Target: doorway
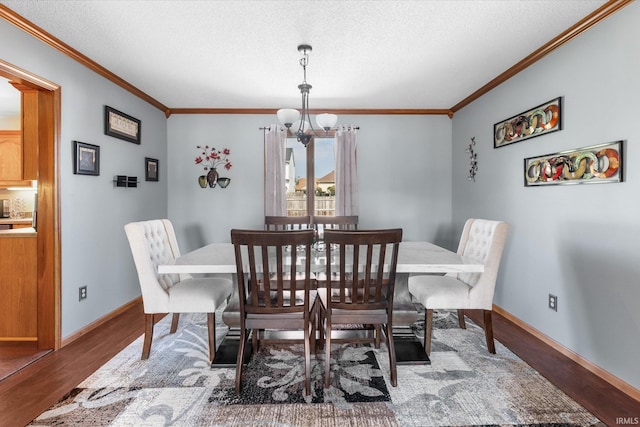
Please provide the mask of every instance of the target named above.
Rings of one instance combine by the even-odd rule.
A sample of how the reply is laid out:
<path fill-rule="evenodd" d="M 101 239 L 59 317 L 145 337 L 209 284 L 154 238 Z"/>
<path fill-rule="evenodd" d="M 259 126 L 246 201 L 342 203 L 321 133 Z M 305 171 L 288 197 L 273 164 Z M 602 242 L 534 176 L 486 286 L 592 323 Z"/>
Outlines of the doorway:
<path fill-rule="evenodd" d="M 24 343 L 15 346 L 14 350 L 9 350 L 7 342 L 0 349 L 0 353 L 20 369 L 20 363 L 31 363 L 33 356 L 59 349 L 61 344 L 60 329 L 61 322 L 60 303 L 61 284 L 60 261 L 60 230 L 59 167 L 58 163 L 59 149 L 61 109 L 61 89 L 58 85 L 0 59 L 0 75 L 10 81 L 13 86 L 21 92 L 23 105 L 22 112 L 22 127 L 23 135 L 27 133 L 37 140 L 38 153 L 37 158 L 37 178 L 38 183 L 37 200 L 38 211 L 37 226 L 37 342 L 28 345 Z"/>

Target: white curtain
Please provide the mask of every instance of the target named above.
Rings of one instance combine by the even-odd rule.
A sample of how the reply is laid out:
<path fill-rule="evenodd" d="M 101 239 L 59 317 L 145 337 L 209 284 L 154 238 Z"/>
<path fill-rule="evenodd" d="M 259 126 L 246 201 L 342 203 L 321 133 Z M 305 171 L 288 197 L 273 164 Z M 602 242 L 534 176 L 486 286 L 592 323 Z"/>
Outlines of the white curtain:
<path fill-rule="evenodd" d="M 359 215 L 359 202 L 358 185 L 356 156 L 357 146 L 357 131 L 355 126 L 351 125 L 339 125 L 335 135 L 334 150 L 336 169 L 336 216 L 342 216 Z"/>
<path fill-rule="evenodd" d="M 265 128 L 264 135 L 265 168 L 265 190 L 264 194 L 265 204 L 265 216 L 286 216 L 286 195 L 285 178 L 286 132 L 284 128 L 277 125 L 273 124 Z"/>

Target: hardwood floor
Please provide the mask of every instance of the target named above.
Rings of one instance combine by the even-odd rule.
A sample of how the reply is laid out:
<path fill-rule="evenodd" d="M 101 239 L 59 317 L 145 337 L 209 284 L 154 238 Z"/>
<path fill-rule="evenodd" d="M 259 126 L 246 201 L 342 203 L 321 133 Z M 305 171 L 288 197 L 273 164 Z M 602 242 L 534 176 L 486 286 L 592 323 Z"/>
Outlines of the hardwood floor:
<path fill-rule="evenodd" d="M 50 352 L 52 350 L 42 351 L 38 351 L 36 342 L 0 342 L 0 380 L 5 378 L 26 366 L 34 362 Z"/>
<path fill-rule="evenodd" d="M 61 398 L 94 371 L 143 333 L 144 329 L 144 316 L 141 302 L 58 351 L 47 354 L 24 368 L 0 381 L 0 427 L 24 426 Z M 616 419 L 621 417 L 633 421 L 640 417 L 640 403 L 554 350 L 538 339 L 495 312 L 493 318 L 494 337 L 609 426 L 625 423 Z M 478 317 L 472 313 L 472 318 L 477 322 Z"/>

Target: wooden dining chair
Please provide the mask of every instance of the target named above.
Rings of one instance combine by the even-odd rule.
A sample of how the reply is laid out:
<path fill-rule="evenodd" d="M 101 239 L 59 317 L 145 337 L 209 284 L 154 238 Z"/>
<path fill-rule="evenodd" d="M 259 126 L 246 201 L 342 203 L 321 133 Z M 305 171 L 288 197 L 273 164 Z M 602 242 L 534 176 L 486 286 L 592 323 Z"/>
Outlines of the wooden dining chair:
<path fill-rule="evenodd" d="M 233 229 L 231 233 L 231 240 L 234 246 L 237 272 L 238 296 L 240 312 L 240 343 L 236 367 L 236 393 L 240 392 L 245 351 L 250 332 L 255 354 L 260 343 L 262 330 L 288 330 L 303 331 L 305 370 L 305 395 L 310 395 L 310 357 L 312 346 L 315 352 L 316 319 L 317 315 L 316 292 L 311 269 L 311 248 L 314 238 L 313 230 L 278 231 L 262 230 L 241 230 Z"/>
<path fill-rule="evenodd" d="M 264 222 L 265 230 L 302 230 L 311 228 L 311 216 L 265 216 Z"/>
<path fill-rule="evenodd" d="M 459 244 L 457 253 L 471 260 L 481 262 L 484 266 L 484 273 L 448 273 L 444 276 L 432 275 L 411 275 L 408 280 L 408 289 L 414 300 L 425 307 L 425 324 L 424 345 L 425 353 L 429 356 L 431 347 L 433 310 L 457 310 L 459 326 L 465 328 L 465 310 L 477 309 L 483 311 L 485 335 L 487 347 L 490 353 L 495 353 L 492 325 L 492 316 L 493 300 L 497 276 L 505 242 L 507 237 L 509 226 L 506 222 L 472 218 L 466 221 Z"/>
<path fill-rule="evenodd" d="M 203 278 L 195 278 L 188 274 L 158 274 L 157 265 L 173 263 L 180 253 L 172 224 L 168 219 L 157 219 L 146 221 L 132 222 L 125 225 L 125 231 L 129 242 L 138 276 L 146 320 L 142 356 L 142 360 L 149 357 L 153 336 L 155 314 L 173 313 L 170 333 L 176 332 L 180 313 L 206 313 L 208 326 L 209 361 L 213 362 L 215 355 L 215 310 L 229 300 L 234 286 L 230 278 L 220 276 Z"/>
<path fill-rule="evenodd" d="M 336 340 L 332 336 L 332 331 L 336 325 L 341 325 L 341 329 L 348 329 L 356 325 L 375 325 L 374 339 L 377 348 L 383 328 L 389 355 L 391 384 L 397 387 L 397 373 L 392 331 L 393 325 L 393 300 L 395 284 L 397 260 L 399 245 L 402 239 L 402 229 L 370 230 L 330 230 L 325 231 L 326 254 L 327 260 L 335 259 L 335 262 L 327 262 L 326 270 L 325 287 L 318 287 L 318 295 L 321 302 L 320 313 L 323 327 L 321 331 L 325 341 L 325 389 L 330 385 L 330 362 L 331 342 Z"/>

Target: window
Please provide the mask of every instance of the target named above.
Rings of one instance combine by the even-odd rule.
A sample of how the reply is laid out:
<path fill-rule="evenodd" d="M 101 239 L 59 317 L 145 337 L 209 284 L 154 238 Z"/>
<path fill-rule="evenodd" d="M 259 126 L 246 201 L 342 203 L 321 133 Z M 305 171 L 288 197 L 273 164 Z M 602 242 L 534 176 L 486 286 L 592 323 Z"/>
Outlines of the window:
<path fill-rule="evenodd" d="M 294 138 L 287 138 L 286 145 L 286 160 L 285 183 L 287 194 L 286 200 L 287 206 L 287 216 L 304 216 L 308 214 L 316 216 L 335 216 L 335 175 L 334 138 L 314 138 L 306 148 Z"/>

